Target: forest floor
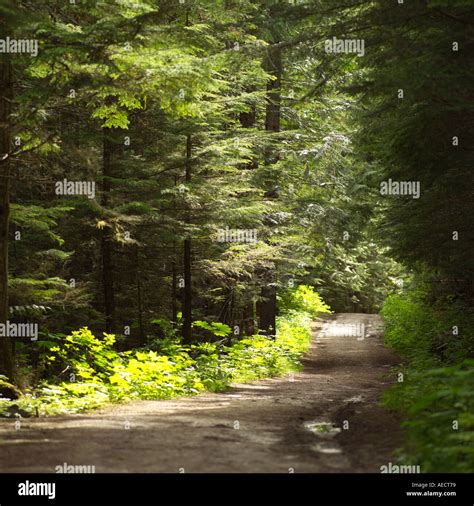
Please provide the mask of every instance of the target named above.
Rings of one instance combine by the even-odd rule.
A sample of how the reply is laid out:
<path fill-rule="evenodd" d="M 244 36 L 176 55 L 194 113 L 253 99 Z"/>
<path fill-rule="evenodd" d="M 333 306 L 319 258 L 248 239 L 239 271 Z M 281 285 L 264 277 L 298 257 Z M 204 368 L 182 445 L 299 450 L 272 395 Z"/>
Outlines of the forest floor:
<path fill-rule="evenodd" d="M 380 472 L 380 466 L 394 461 L 393 450 L 401 444 L 402 434 L 398 417 L 380 406 L 381 393 L 394 381 L 389 376 L 390 368 L 397 364 L 397 357 L 382 344 L 382 321 L 377 315 L 338 313 L 314 330 L 314 338 L 310 349 L 303 361 L 303 371 L 284 378 L 265 380 L 235 386 L 225 393 L 208 394 L 168 401 L 139 401 L 107 407 L 87 414 L 23 419 L 19 430 L 15 430 L 13 420 L 0 420 L 0 472 L 55 472 L 56 466 L 64 464 L 95 466 L 95 472 L 249 472 Z M 347 335 L 364 328 L 365 338 Z"/>

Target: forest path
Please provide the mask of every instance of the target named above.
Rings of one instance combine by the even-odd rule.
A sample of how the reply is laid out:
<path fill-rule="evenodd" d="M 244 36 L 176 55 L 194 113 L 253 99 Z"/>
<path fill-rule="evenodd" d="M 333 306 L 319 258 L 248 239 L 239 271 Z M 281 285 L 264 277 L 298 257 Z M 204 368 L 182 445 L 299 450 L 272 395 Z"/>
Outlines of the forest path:
<path fill-rule="evenodd" d="M 291 472 L 291 467 L 296 472 L 380 472 L 380 466 L 394 460 L 390 454 L 402 441 L 398 418 L 378 405 L 381 394 L 390 384 L 389 369 L 398 362 L 393 353 L 383 346 L 381 335 L 381 318 L 376 315 L 342 313 L 335 315 L 316 331 L 311 348 L 304 361 L 304 369 L 292 377 L 266 380 L 235 386 L 225 393 L 209 394 L 169 401 L 138 401 L 109 407 L 83 415 L 23 419 L 20 430 L 14 430 L 12 419 L 0 421 L 0 472 L 55 472 L 56 465 L 94 465 L 96 472 L 179 472 L 181 467 L 186 472 Z M 349 422 L 348 430 L 341 430 L 345 421 Z M 355 336 L 364 330 L 364 340 Z"/>

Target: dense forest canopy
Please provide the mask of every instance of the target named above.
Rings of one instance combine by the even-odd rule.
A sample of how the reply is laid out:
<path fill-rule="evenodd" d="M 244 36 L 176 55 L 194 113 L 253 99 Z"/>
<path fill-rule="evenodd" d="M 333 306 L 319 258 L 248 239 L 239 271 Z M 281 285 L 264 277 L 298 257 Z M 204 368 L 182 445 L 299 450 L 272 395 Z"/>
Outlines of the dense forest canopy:
<path fill-rule="evenodd" d="M 313 287 L 333 310 L 341 312 L 378 312 L 388 294 L 421 289 L 423 302 L 442 313 L 472 318 L 473 280 L 473 121 L 471 75 L 474 67 L 473 4 L 471 0 L 109 0 L 0 0 L 0 322 L 38 323 L 38 340 L 1 338 L 0 373 L 17 383 L 34 381 L 39 358 L 53 338 L 83 328 L 116 335 L 118 350 L 131 350 L 173 335 L 187 345 L 255 335 L 275 336 L 277 317 L 289 295 L 301 285 Z M 451 347 L 450 325 L 436 334 L 442 350 Z M 465 355 L 472 354 L 472 336 L 463 336 Z M 211 330 L 231 328 L 231 334 Z"/>

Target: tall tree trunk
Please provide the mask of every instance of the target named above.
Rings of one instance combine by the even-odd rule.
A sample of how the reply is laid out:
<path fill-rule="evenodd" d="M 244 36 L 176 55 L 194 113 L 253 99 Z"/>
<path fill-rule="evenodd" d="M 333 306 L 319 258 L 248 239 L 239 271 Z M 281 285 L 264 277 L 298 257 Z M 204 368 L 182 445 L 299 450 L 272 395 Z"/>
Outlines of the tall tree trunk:
<path fill-rule="evenodd" d="M 251 300 L 243 307 L 242 314 L 242 335 L 253 335 L 258 329 L 255 328 L 254 310 L 255 300 Z M 251 128 L 255 127 L 257 115 L 256 107 L 253 103 L 251 107 L 248 111 L 241 112 L 239 115 L 239 119 L 240 123 L 243 128 Z M 258 165 L 257 159 L 255 158 L 244 167 L 249 170 L 256 169 Z M 246 88 L 246 92 L 250 93 L 256 90 L 254 86 L 250 86 Z"/>
<path fill-rule="evenodd" d="M 265 69 L 274 79 L 268 82 L 267 87 L 267 101 L 265 123 L 265 130 L 268 132 L 279 132 L 281 120 L 281 88 L 282 66 L 282 50 L 278 47 L 270 47 L 268 51 L 265 63 Z M 260 329 L 267 335 L 274 336 L 276 332 L 277 295 L 276 286 L 276 274 L 274 270 L 268 270 L 265 274 L 265 284 L 261 291 L 262 301 L 258 303 L 259 323 Z M 279 157 L 274 155 L 274 150 L 270 150 L 267 154 L 267 164 L 270 165 L 276 162 Z M 269 188 L 266 195 L 268 199 L 274 194 L 274 188 Z M 270 183 L 273 178 L 269 178 Z"/>
<path fill-rule="evenodd" d="M 183 343 L 190 343 L 192 340 L 192 242 L 189 236 L 184 241 L 183 261 L 184 271 L 183 311 Z M 191 167 L 192 145 L 192 140 L 191 135 L 188 135 L 186 141 L 186 158 L 185 167 L 186 171 L 185 178 L 186 182 L 191 182 Z M 186 222 L 190 224 L 190 213 L 186 212 Z"/>
<path fill-rule="evenodd" d="M 6 323 L 9 316 L 8 289 L 8 251 L 10 204 L 10 168 L 11 136 L 10 123 L 11 101 L 13 96 L 12 69 L 8 55 L 1 55 L 0 64 L 0 177 L 0 323 Z M 0 337 L 0 373 L 5 375 L 14 382 L 14 360 L 11 339 L 4 337 Z"/>
<path fill-rule="evenodd" d="M 265 130 L 271 132 L 280 132 L 281 116 L 281 89 L 282 67 L 282 49 L 279 47 L 270 47 L 268 50 L 265 63 L 265 70 L 274 78 L 267 83 L 267 101 L 265 123 Z"/>
<path fill-rule="evenodd" d="M 115 301 L 114 280 L 113 257 L 113 229 L 109 226 L 105 226 L 102 231 L 101 244 L 102 270 L 102 282 L 104 306 L 105 322 L 106 331 L 110 333 L 115 333 Z M 108 207 L 111 188 L 111 178 L 113 173 L 112 162 L 114 143 L 111 137 L 112 133 L 109 129 L 104 129 L 103 134 L 103 171 L 102 194 L 101 204 L 105 211 Z"/>
<path fill-rule="evenodd" d="M 178 316 L 178 269 L 177 264 L 181 262 L 177 259 L 178 246 L 174 238 L 173 240 L 172 257 L 171 268 L 172 266 L 171 302 L 171 321 L 174 328 L 176 328 L 177 324 Z M 173 195 L 173 204 L 174 212 L 177 213 L 176 197 Z M 178 177 L 176 174 L 174 177 L 174 185 L 176 189 L 178 182 Z"/>
<path fill-rule="evenodd" d="M 250 110 L 239 113 L 239 119 L 240 123 L 243 128 L 251 128 L 255 126 L 256 120 L 256 107 L 253 103 Z M 250 93 L 256 90 L 254 86 L 246 87 L 246 92 Z"/>
<path fill-rule="evenodd" d="M 176 325 L 177 319 L 178 308 L 177 307 L 177 272 L 176 263 L 173 259 L 172 266 L 172 277 L 171 296 L 172 300 L 171 301 L 171 320 L 174 326 Z"/>
<path fill-rule="evenodd" d="M 141 344 L 146 344 L 146 339 L 143 321 L 143 309 L 142 294 L 141 279 L 140 262 L 139 247 L 140 246 L 136 245 L 135 250 L 136 279 L 137 299 L 137 312 L 139 328 L 139 338 Z"/>

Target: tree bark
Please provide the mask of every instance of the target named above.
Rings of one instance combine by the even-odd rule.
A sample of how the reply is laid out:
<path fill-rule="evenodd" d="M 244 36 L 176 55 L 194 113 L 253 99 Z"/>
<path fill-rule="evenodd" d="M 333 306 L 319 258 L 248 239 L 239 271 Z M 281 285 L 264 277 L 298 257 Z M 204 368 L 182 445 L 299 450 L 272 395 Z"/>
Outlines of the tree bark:
<path fill-rule="evenodd" d="M 256 106 L 253 104 L 250 109 L 250 110 L 239 113 L 239 119 L 240 123 L 243 128 L 254 128 L 256 121 Z M 255 91 L 255 87 L 249 87 L 245 90 L 249 93 Z"/>
<path fill-rule="evenodd" d="M 282 50 L 278 47 L 270 47 L 268 50 L 265 63 L 265 70 L 274 78 L 267 83 L 267 101 L 265 123 L 265 130 L 271 132 L 280 132 L 281 126 L 281 89 L 282 67 Z"/>
<path fill-rule="evenodd" d="M 10 123 L 11 101 L 13 96 L 12 69 L 8 55 L 1 55 L 0 64 L 0 177 L 0 323 L 6 323 L 9 316 L 8 289 L 8 251 L 10 208 L 10 177 L 11 129 Z M 13 382 L 15 377 L 13 352 L 11 339 L 4 337 L 0 337 L 0 373 L 6 376 Z"/>
<path fill-rule="evenodd" d="M 102 270 L 102 282 L 104 306 L 105 325 L 107 333 L 115 333 L 115 299 L 114 280 L 113 257 L 113 229 L 109 226 L 105 226 L 102 231 L 101 244 Z M 114 144 L 111 138 L 112 132 L 108 129 L 104 129 L 103 138 L 103 171 L 102 194 L 101 204 L 105 211 L 108 206 L 111 188 L 111 179 L 113 172 L 112 163 L 112 157 Z"/>
<path fill-rule="evenodd" d="M 144 328 L 143 317 L 143 308 L 142 295 L 141 278 L 140 261 L 139 248 L 137 244 L 135 248 L 136 262 L 135 261 L 136 268 L 136 278 L 137 300 L 137 312 L 139 328 L 139 336 L 141 344 L 146 344 L 146 337 Z"/>
<path fill-rule="evenodd" d="M 171 321 L 174 327 L 176 325 L 177 319 L 178 308 L 177 307 L 177 272 L 176 263 L 173 259 L 172 266 L 172 275 L 171 298 Z"/>
<path fill-rule="evenodd" d="M 264 65 L 266 70 L 274 79 L 268 82 L 267 87 L 267 101 L 265 121 L 265 130 L 268 132 L 279 132 L 281 127 L 281 88 L 282 66 L 282 51 L 280 47 L 270 47 Z M 259 317 L 259 327 L 263 333 L 269 336 L 274 336 L 276 332 L 277 297 L 276 284 L 276 274 L 274 270 L 268 270 L 265 274 L 265 285 L 261 291 L 261 300 L 257 306 Z M 278 160 L 278 155 L 275 156 L 274 151 L 270 150 L 267 154 L 267 164 L 270 165 Z M 273 194 L 273 189 L 269 189 L 266 196 L 269 197 Z"/>
<path fill-rule="evenodd" d="M 183 306 L 183 342 L 187 344 L 192 343 L 192 242 L 189 236 L 184 241 L 183 255 L 184 277 Z M 192 145 L 192 139 L 190 135 L 188 135 L 186 141 L 186 156 L 185 167 L 186 171 L 185 178 L 186 182 L 191 182 L 191 167 Z M 190 224 L 190 213 L 186 212 L 186 222 Z"/>
<path fill-rule="evenodd" d="M 178 264 L 180 264 L 180 260 L 177 258 L 178 246 L 174 238 L 173 240 L 172 259 L 171 265 L 172 271 L 171 294 L 171 321 L 173 326 L 176 330 L 178 318 Z M 177 209 L 176 196 L 173 196 L 173 206 L 174 212 L 178 213 Z M 178 182 L 178 177 L 176 174 L 174 177 L 174 185 L 176 189 Z"/>

